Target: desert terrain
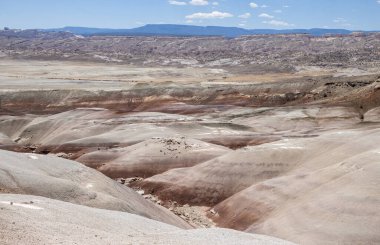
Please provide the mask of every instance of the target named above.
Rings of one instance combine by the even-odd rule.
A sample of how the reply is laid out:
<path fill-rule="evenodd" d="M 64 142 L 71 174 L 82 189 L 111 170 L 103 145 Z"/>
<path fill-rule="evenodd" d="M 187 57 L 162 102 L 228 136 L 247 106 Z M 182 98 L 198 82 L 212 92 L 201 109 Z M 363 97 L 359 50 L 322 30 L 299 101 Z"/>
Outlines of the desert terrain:
<path fill-rule="evenodd" d="M 118 37 L 97 36 L 84 37 L 71 34 L 7 30 L 0 33 L 0 244 L 9 244 L 177 244 L 380 244 L 380 207 L 380 50 L 380 35 L 375 33 L 314 37 L 306 35 L 257 35 L 228 39 L 217 37 Z"/>

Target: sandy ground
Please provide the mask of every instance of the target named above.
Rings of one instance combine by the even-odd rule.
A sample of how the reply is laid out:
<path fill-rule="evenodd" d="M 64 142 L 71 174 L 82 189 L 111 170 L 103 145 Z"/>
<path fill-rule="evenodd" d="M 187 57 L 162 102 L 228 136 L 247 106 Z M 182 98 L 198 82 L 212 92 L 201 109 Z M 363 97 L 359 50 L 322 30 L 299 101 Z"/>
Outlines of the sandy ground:
<path fill-rule="evenodd" d="M 172 82 L 182 82 L 186 83 L 197 82 L 207 82 L 214 79 L 222 81 L 224 76 L 228 76 L 228 72 L 222 69 L 192 68 L 144 67 L 136 67 L 128 65 L 106 64 L 97 63 L 75 62 L 40 61 L 18 60 L 2 60 L 0 64 L 0 89 L 69 89 L 113 90 L 127 88 L 138 82 L 142 82 L 146 83 L 153 82 L 157 83 Z"/>
<path fill-rule="evenodd" d="M 189 84 L 193 83 L 208 84 L 214 84 L 245 83 L 254 84 L 270 82 L 279 82 L 291 79 L 301 78 L 307 76 L 313 77 L 334 75 L 337 76 L 354 76 L 374 74 L 380 73 L 380 68 L 372 68 L 367 70 L 351 69 L 337 69 L 313 67 L 298 67 L 296 72 L 289 73 L 242 74 L 229 71 L 229 68 L 206 68 L 190 67 L 186 68 L 166 67 L 139 67 L 128 65 L 106 64 L 91 62 L 49 61 L 19 60 L 1 59 L 0 66 L 0 90 L 14 90 L 74 89 L 99 90 L 116 90 L 129 88 L 137 83 L 180 83 Z"/>

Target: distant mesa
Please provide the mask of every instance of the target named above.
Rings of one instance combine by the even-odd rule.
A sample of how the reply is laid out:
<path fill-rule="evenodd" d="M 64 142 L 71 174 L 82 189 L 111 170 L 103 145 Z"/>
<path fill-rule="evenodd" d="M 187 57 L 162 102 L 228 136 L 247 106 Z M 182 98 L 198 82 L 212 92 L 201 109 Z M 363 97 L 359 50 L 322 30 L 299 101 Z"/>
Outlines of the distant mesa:
<path fill-rule="evenodd" d="M 306 34 L 315 36 L 332 35 L 348 35 L 353 33 L 353 31 L 342 29 L 323 29 L 319 28 L 307 29 L 288 29 L 284 30 L 266 29 L 246 29 L 234 27 L 208 26 L 179 25 L 169 24 L 149 24 L 141 27 L 129 29 L 116 29 L 100 28 L 78 27 L 67 27 L 52 29 L 45 29 L 42 31 L 57 32 L 64 31 L 79 35 L 89 36 L 96 35 L 109 35 L 132 36 L 153 36 L 157 35 L 168 36 L 221 36 L 231 38 L 247 35 L 279 34 Z"/>

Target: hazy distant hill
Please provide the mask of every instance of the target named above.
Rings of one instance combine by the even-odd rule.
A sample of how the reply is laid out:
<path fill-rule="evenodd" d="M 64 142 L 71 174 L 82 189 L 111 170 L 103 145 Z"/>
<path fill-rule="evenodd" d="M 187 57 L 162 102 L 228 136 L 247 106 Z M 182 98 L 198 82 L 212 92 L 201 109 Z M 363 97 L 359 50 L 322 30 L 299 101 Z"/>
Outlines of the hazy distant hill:
<path fill-rule="evenodd" d="M 308 34 L 316 36 L 331 34 L 351 34 L 352 31 L 344 29 L 322 29 L 318 28 L 310 29 L 289 29 L 285 30 L 263 29 L 246 29 L 234 27 L 230 27 L 208 26 L 204 27 L 200 26 L 164 24 L 151 24 L 140 27 L 131 29 L 115 29 L 99 28 L 77 27 L 68 27 L 53 29 L 48 29 L 44 31 L 66 31 L 81 35 L 135 35 L 140 36 L 158 35 L 181 36 L 215 36 L 236 37 L 244 35 L 267 34 Z"/>

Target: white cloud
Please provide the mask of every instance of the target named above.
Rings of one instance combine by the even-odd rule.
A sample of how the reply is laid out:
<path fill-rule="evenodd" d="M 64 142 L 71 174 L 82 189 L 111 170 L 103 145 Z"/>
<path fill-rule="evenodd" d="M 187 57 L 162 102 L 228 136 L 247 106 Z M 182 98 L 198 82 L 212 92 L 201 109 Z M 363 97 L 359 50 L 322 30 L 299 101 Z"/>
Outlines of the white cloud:
<path fill-rule="evenodd" d="M 273 19 L 274 17 L 274 16 L 264 13 L 263 13 L 258 16 L 261 18 Z"/>
<path fill-rule="evenodd" d="M 333 22 L 339 25 L 344 27 L 348 27 L 352 26 L 346 19 L 342 18 L 337 18 L 333 20 Z"/>
<path fill-rule="evenodd" d="M 265 5 L 261 5 L 261 8 L 268 8 L 270 6 L 263 4 Z"/>
<path fill-rule="evenodd" d="M 238 25 L 241 27 L 245 27 L 247 25 L 244 23 L 239 23 Z"/>
<path fill-rule="evenodd" d="M 378 1 L 376 2 L 380 4 L 380 0 L 376 0 Z"/>
<path fill-rule="evenodd" d="M 225 12 L 214 11 L 210 13 L 196 13 L 186 16 L 186 19 L 222 19 L 226 18 L 233 17 L 233 15 L 229 13 Z"/>
<path fill-rule="evenodd" d="M 337 18 L 332 21 L 335 23 L 345 23 L 348 21 L 346 19 L 342 18 Z"/>
<path fill-rule="evenodd" d="M 258 4 L 257 4 L 253 2 L 252 2 L 249 4 L 251 8 L 256 9 L 254 8 L 258 8 Z"/>
<path fill-rule="evenodd" d="M 275 26 L 279 26 L 286 27 L 293 26 L 293 25 L 288 23 L 284 21 L 272 20 L 268 21 L 265 21 L 262 23 L 267 24 Z"/>
<path fill-rule="evenodd" d="M 169 0 L 169 4 L 173 5 L 184 6 L 182 5 L 187 5 L 187 3 L 186 2 L 171 0 Z"/>
<path fill-rule="evenodd" d="M 217 6 L 219 5 L 219 2 L 213 2 L 212 5 Z"/>
<path fill-rule="evenodd" d="M 208 0 L 191 0 L 189 3 L 189 4 L 197 6 L 202 6 L 207 5 L 209 4 Z"/>
<path fill-rule="evenodd" d="M 282 13 L 282 10 L 278 9 L 279 10 L 274 10 L 275 13 Z M 379 1 L 380 1 L 380 0 L 379 0 Z"/>
<path fill-rule="evenodd" d="M 251 17 L 251 14 L 249 13 L 244 13 L 244 14 L 237 16 L 240 18 L 247 19 Z"/>
<path fill-rule="evenodd" d="M 283 8 L 289 8 L 289 6 L 288 5 L 284 5 Z"/>

